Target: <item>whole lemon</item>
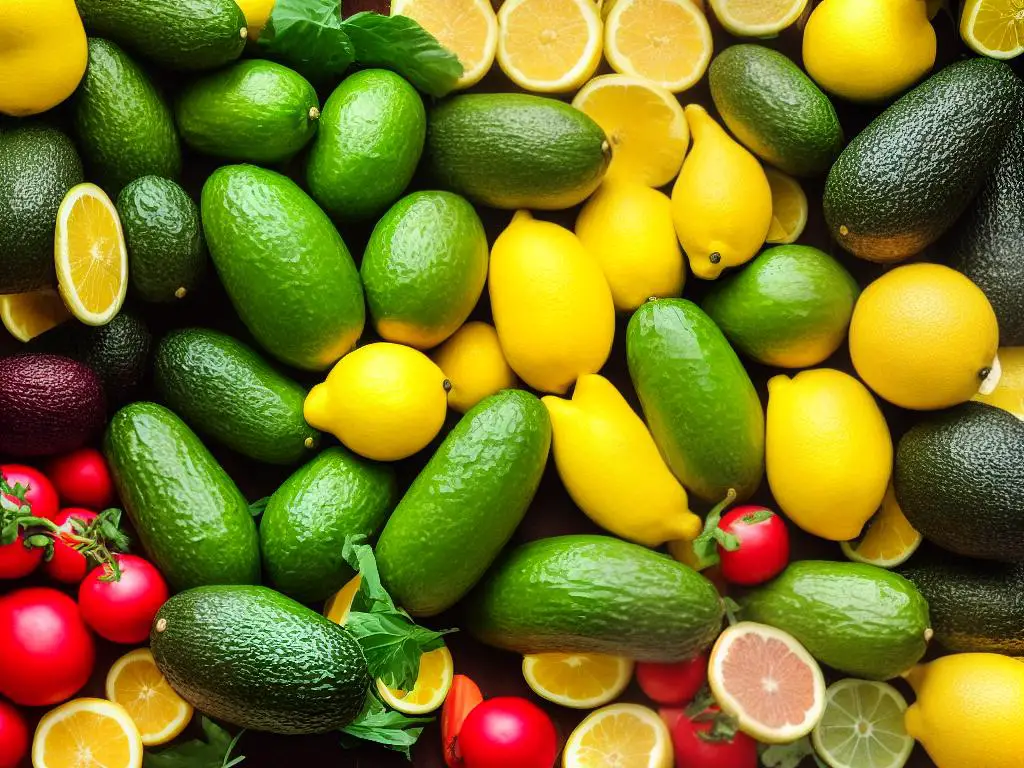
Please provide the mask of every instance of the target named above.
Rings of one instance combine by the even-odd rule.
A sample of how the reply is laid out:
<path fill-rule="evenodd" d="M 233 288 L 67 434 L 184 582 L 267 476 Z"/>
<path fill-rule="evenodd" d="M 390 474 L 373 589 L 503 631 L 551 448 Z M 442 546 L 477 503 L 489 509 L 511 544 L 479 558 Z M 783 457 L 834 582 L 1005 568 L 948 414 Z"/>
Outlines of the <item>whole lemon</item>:
<path fill-rule="evenodd" d="M 447 405 L 447 391 L 450 386 L 440 368 L 423 353 L 409 347 L 382 341 L 359 348 L 339 360 L 324 382 L 314 387 L 307 396 L 304 405 L 304 416 L 310 426 L 333 434 L 349 449 L 367 458 L 382 461 L 393 461 L 408 457 L 427 446 L 443 426 Z"/>
<path fill-rule="evenodd" d="M 86 34 L 74 0 L 9 0 L 3 3 L 0 25 L 0 112 L 19 117 L 42 113 L 61 103 L 73 93 L 84 75 L 87 61 Z"/>
<path fill-rule="evenodd" d="M 905 723 L 908 733 L 921 743 L 938 768 L 1020 768 L 1024 759 L 1024 663 L 1006 656 L 983 653 L 966 653 L 942 657 L 930 663 L 916 666 L 905 675 L 918 700 L 905 712 Z"/>
<path fill-rule="evenodd" d="M 983 292 L 965 276 L 945 266 L 925 263 L 897 267 L 874 281 L 862 292 L 852 315 L 849 338 L 851 358 L 858 375 L 881 397 L 903 408 L 922 410 L 942 409 L 969 400 L 991 373 L 998 346 L 998 327 L 995 313 Z"/>
<path fill-rule="evenodd" d="M 461 414 L 466 412 L 484 398 L 502 390 L 515 387 L 517 380 L 502 351 L 496 330 L 488 322 L 472 321 L 466 323 L 437 349 L 433 358 L 450 382 L 452 387 L 448 397 L 448 404 Z"/>

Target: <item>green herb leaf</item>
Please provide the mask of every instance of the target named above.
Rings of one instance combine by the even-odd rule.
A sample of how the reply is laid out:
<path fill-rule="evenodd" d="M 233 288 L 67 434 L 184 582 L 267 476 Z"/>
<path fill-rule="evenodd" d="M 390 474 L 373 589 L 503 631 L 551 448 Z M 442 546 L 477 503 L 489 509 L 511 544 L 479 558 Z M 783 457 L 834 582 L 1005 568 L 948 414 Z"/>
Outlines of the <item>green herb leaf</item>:
<path fill-rule="evenodd" d="M 253 502 L 249 506 L 249 512 L 253 518 L 257 518 L 263 514 L 268 504 L 271 497 L 269 496 L 265 496 Z"/>
<path fill-rule="evenodd" d="M 741 519 L 746 524 L 751 525 L 767 521 L 773 518 L 774 514 L 771 510 L 765 509 L 760 509 L 755 512 L 744 515 Z"/>
<path fill-rule="evenodd" d="M 231 757 L 245 730 L 234 736 L 203 715 L 201 725 L 206 741 L 195 739 L 152 753 L 147 751 L 144 755 L 144 768 L 233 768 L 246 759 L 244 756 Z"/>
<path fill-rule="evenodd" d="M 373 692 L 368 692 L 363 709 L 353 722 L 341 730 L 342 736 L 342 745 L 347 748 L 358 746 L 360 742 L 369 741 L 379 744 L 404 754 L 411 761 L 410 748 L 417 742 L 424 726 L 432 722 L 433 718 L 414 718 L 386 708 Z"/>
<path fill-rule="evenodd" d="M 277 0 L 265 27 L 260 34 L 258 45 L 265 54 L 295 69 L 316 84 L 328 84 L 339 80 L 354 61 L 354 48 L 348 36 L 341 26 L 341 10 L 339 0 Z"/>
<path fill-rule="evenodd" d="M 373 550 L 368 543 L 366 535 L 349 535 L 343 544 L 342 559 L 361 576 L 360 585 L 352 603 L 352 610 L 366 612 L 396 612 L 407 615 L 397 608 L 381 582 Z"/>
<path fill-rule="evenodd" d="M 736 500 L 735 490 L 730 488 L 727 493 L 725 499 L 713 508 L 707 515 L 702 533 L 691 543 L 698 562 L 698 571 L 718 563 L 720 559 L 717 551 L 720 536 L 718 527 L 724 510 Z M 721 532 L 721 536 L 728 536 L 725 532 Z M 735 544 L 738 548 L 738 540 Z"/>
<path fill-rule="evenodd" d="M 789 744 L 767 746 L 763 750 L 760 757 L 762 764 L 767 768 L 798 768 L 803 761 L 809 756 L 816 756 L 809 738 L 805 737 Z"/>

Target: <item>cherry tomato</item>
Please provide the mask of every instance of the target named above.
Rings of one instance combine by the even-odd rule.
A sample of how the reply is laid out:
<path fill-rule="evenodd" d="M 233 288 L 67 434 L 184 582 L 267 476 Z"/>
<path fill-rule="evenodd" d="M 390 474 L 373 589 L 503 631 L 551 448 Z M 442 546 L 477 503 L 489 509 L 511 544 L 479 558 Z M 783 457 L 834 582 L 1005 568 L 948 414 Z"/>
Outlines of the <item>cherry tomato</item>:
<path fill-rule="evenodd" d="M 701 653 L 693 658 L 682 662 L 668 663 L 637 662 L 635 669 L 636 679 L 643 693 L 653 701 L 660 704 L 675 705 L 686 704 L 693 700 L 700 689 L 707 681 L 707 670 L 709 658 L 707 653 Z"/>
<path fill-rule="evenodd" d="M 76 533 L 73 520 L 77 520 L 87 527 L 97 516 L 96 512 L 80 508 L 68 508 L 60 511 L 54 519 L 55 524 L 59 526 L 61 533 L 60 537 L 54 539 L 53 553 L 51 559 L 45 562 L 43 567 L 46 574 L 51 578 L 62 583 L 79 584 L 87 573 L 89 565 L 86 556 L 76 549 L 76 543 L 69 537 Z"/>
<path fill-rule="evenodd" d="M 16 768 L 20 765 L 28 750 L 29 740 L 29 732 L 26 722 L 15 707 L 10 704 L 0 700 L 0 768 Z"/>
<path fill-rule="evenodd" d="M 454 677 L 442 709 L 441 720 L 442 742 L 445 762 L 448 768 L 460 768 L 464 765 L 458 743 L 458 735 L 468 714 L 484 700 L 479 687 L 468 677 L 457 673 Z"/>
<path fill-rule="evenodd" d="M 37 587 L 18 590 L 0 598 L 0 694 L 23 706 L 51 706 L 74 696 L 87 682 L 93 669 L 95 654 L 94 643 L 75 602 L 63 593 L 51 588 Z"/>
<path fill-rule="evenodd" d="M 15 540 L 7 545 L 0 545 L 0 580 L 6 580 L 19 579 L 29 575 L 38 567 L 44 555 L 44 548 L 30 547 L 26 545 L 24 531 L 19 531 Z"/>
<path fill-rule="evenodd" d="M 51 460 L 46 467 L 47 472 L 65 504 L 83 506 L 97 511 L 101 511 L 113 505 L 115 501 L 114 487 L 108 465 L 100 452 L 92 448 L 82 448 Z"/>
<path fill-rule="evenodd" d="M 718 548 L 723 576 L 730 583 L 749 586 L 759 584 L 774 578 L 785 568 L 789 560 L 789 538 L 786 526 L 779 515 L 763 507 L 751 506 L 741 506 L 723 514 L 718 529 L 735 537 L 738 547 L 730 551 L 719 543 Z"/>
<path fill-rule="evenodd" d="M 530 701 L 517 697 L 499 697 L 487 700 L 472 709 L 462 726 L 458 736 L 458 744 L 466 768 L 552 768 L 558 752 L 557 737 L 554 725 L 546 713 Z"/>
<path fill-rule="evenodd" d="M 661 709 L 661 716 L 671 733 L 675 757 L 675 768 L 758 768 L 757 742 L 745 734 L 738 732 L 728 740 L 709 740 L 700 735 L 710 733 L 713 725 L 712 720 L 690 720 L 682 709 Z M 712 707 L 708 712 L 717 712 L 717 708 Z"/>
<path fill-rule="evenodd" d="M 119 554 L 114 556 L 120 569 L 120 579 L 109 581 L 113 574 L 108 564 L 93 569 L 82 582 L 79 589 L 79 605 L 86 623 L 101 637 L 116 643 L 133 644 L 144 642 L 149 636 L 153 618 L 169 596 L 167 584 L 155 566 L 143 559 L 133 555 Z"/>
<path fill-rule="evenodd" d="M 0 465 L 0 470 L 9 486 L 13 487 L 19 484 L 27 488 L 25 495 L 25 501 L 31 506 L 31 515 L 42 518 L 53 519 L 59 511 L 59 503 L 58 492 L 54 486 L 43 473 L 29 466 L 17 464 Z"/>

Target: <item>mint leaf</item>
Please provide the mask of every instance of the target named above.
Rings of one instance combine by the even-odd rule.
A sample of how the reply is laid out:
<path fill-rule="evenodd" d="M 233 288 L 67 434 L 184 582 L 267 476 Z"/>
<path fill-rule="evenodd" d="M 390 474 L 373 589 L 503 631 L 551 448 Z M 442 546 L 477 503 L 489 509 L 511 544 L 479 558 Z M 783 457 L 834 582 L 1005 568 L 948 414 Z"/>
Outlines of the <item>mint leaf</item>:
<path fill-rule="evenodd" d="M 354 46 L 356 63 L 365 66 L 386 68 L 397 72 L 421 91 L 435 97 L 441 97 L 451 92 L 464 69 L 454 54 L 445 48 L 415 20 L 404 16 L 386 16 L 371 12 L 360 12 L 343 21 L 341 25 Z"/>
<path fill-rule="evenodd" d="M 809 738 L 805 737 L 789 744 L 767 746 L 763 750 L 760 757 L 762 765 L 768 768 L 798 768 L 807 756 L 813 756 L 817 759 Z"/>
<path fill-rule="evenodd" d="M 381 582 L 373 550 L 368 543 L 366 535 L 351 535 L 346 537 L 342 551 L 342 559 L 361 576 L 360 585 L 352 605 L 352 610 L 366 612 L 398 612 L 407 616 L 397 608 Z"/>
<path fill-rule="evenodd" d="M 244 756 L 231 757 L 245 730 L 234 736 L 203 715 L 201 725 L 206 741 L 195 739 L 152 753 L 148 752 L 144 753 L 144 768 L 233 768 L 245 760 Z"/>
<path fill-rule="evenodd" d="M 432 722 L 434 718 L 414 718 L 386 708 L 373 692 L 368 692 L 363 709 L 353 722 L 341 730 L 342 736 L 342 745 L 347 748 L 358 746 L 360 741 L 370 741 L 400 752 L 411 762 L 410 748 L 418 741 L 424 726 Z"/>
<path fill-rule="evenodd" d="M 341 13 L 340 0 L 277 0 L 266 25 L 260 35 L 258 45 L 265 54 L 291 67 L 314 83 L 331 84 L 339 80 L 354 61 L 354 47 L 341 26 Z"/>
<path fill-rule="evenodd" d="M 270 500 L 271 496 L 265 496 L 249 504 L 249 509 L 250 515 L 254 518 L 261 516 L 264 512 Z"/>

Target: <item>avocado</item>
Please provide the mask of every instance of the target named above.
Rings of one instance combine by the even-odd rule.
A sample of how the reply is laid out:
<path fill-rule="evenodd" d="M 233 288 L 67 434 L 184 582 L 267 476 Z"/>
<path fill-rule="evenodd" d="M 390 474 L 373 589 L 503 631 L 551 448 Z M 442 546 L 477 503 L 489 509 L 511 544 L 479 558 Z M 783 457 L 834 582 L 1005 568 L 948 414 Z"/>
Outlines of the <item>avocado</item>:
<path fill-rule="evenodd" d="M 82 324 L 69 324 L 74 339 L 77 357 L 96 372 L 102 382 L 109 406 L 118 407 L 134 399 L 146 375 L 152 343 L 152 335 L 142 319 L 129 311 L 122 310 L 105 326 L 93 327 Z"/>
<path fill-rule="evenodd" d="M 185 190 L 172 180 L 150 175 L 138 178 L 126 186 L 117 198 L 117 207 L 129 255 L 129 279 L 134 293 L 145 302 L 168 303 L 183 298 L 201 282 L 207 267 L 207 250 L 201 227 L 198 207 Z"/>
<path fill-rule="evenodd" d="M 429 115 L 425 155 L 428 167 L 441 187 L 462 194 L 475 203 L 502 209 L 530 209 L 553 210 L 569 208 L 583 201 L 600 185 L 611 158 L 611 147 L 602 129 L 589 116 L 565 103 L 551 98 L 523 94 L 505 93 L 458 95 L 441 102 Z"/>
<path fill-rule="evenodd" d="M 60 130 L 41 123 L 29 123 L 0 133 L 0 294 L 21 293 L 52 286 L 55 280 L 53 243 L 58 209 L 68 190 L 84 180 L 81 162 L 72 141 Z"/>
<path fill-rule="evenodd" d="M 1022 89 L 1011 68 L 1003 62 L 983 57 L 966 59 L 947 66 L 892 104 L 847 145 L 829 172 L 824 191 L 824 214 L 832 235 L 845 250 L 870 261 L 893 262 L 908 258 L 938 240 L 970 203 L 992 167 L 1018 115 Z"/>
<path fill-rule="evenodd" d="M 376 217 L 401 196 L 412 179 L 423 150 L 426 128 L 426 115 L 421 97 L 407 81 L 395 73 L 380 69 L 367 69 L 349 76 L 329 96 L 321 113 L 319 131 L 310 149 L 306 174 L 307 185 L 313 197 L 334 218 L 340 220 L 357 220 Z"/>
<path fill-rule="evenodd" d="M 102 429 L 106 419 L 105 398 L 100 380 L 92 369 L 69 357 L 38 352 L 28 352 L 0 359 L 0 453 L 19 457 L 44 456 L 68 452 L 82 446 Z"/>
<path fill-rule="evenodd" d="M 88 42 L 88 64 L 86 73 L 72 100 L 72 109 L 75 132 L 88 172 L 112 198 L 116 198 L 121 189 L 134 179 L 147 175 L 155 175 L 177 180 L 181 167 L 180 145 L 170 109 L 145 72 L 117 45 L 99 38 L 90 38 Z"/>
<path fill-rule="evenodd" d="M 264 568 L 269 581 L 280 591 L 306 603 L 322 601 L 334 594 L 356 574 L 341 557 L 347 535 L 362 535 L 372 538 L 379 532 L 398 501 L 398 486 L 394 472 L 390 466 L 358 457 L 338 446 L 324 451 L 293 473 L 272 495 L 261 518 L 259 531 Z"/>
<path fill-rule="evenodd" d="M 245 16 L 234 0 L 75 0 L 88 34 L 110 38 L 140 56 L 145 57 L 171 70 L 199 70 L 215 68 L 235 59 L 242 53 L 247 35 Z"/>
<path fill-rule="evenodd" d="M 196 80 L 184 88 L 176 102 L 175 116 L 182 140 L 194 150 L 225 159 L 258 163 L 277 163 L 285 161 L 300 151 L 315 134 L 320 114 L 318 98 L 313 86 L 297 72 L 275 62 L 248 58 Z"/>
<path fill-rule="evenodd" d="M 818 176 L 827 172 L 843 148 L 844 136 L 836 111 L 828 98 L 808 76 L 786 55 L 761 45 L 741 44 L 728 47 L 712 61 L 709 71 L 709 85 L 715 106 L 729 130 L 749 149 L 764 161 L 791 175 L 800 176 Z"/>
<path fill-rule="evenodd" d="M 157 612 L 150 637 L 150 646 L 158 668 L 177 693 L 205 714 L 251 730 L 288 734 L 325 733 L 346 726 L 359 714 L 371 682 L 366 661 L 358 642 L 348 630 L 296 602 L 263 586 L 203 586 L 172 596 Z"/>
<path fill-rule="evenodd" d="M 171 411 L 155 403 L 137 402 L 121 408 L 112 419 L 104 436 L 103 451 L 111 470 L 119 496 L 145 550 L 175 591 L 211 584 L 258 584 L 260 565 L 257 531 L 244 496 L 194 433 Z"/>
<path fill-rule="evenodd" d="M 706 649 L 720 632 L 724 609 L 716 589 L 708 580 L 686 565 L 639 545 L 601 535 L 569 535 L 533 541 L 518 547 L 502 560 L 474 592 L 465 612 L 470 633 L 486 644 L 523 654 L 550 652 L 618 654 L 638 661 L 671 662 L 686 660 Z"/>
<path fill-rule="evenodd" d="M 411 485 L 386 524 L 375 551 L 381 578 L 396 602 L 414 616 L 430 616 L 450 608 L 470 590 L 496 558 L 522 520 L 538 488 L 550 448 L 551 430 L 547 412 L 538 398 L 522 390 L 505 390 L 482 400 L 459 421 Z"/>
<path fill-rule="evenodd" d="M 154 358 L 154 381 L 156 389 L 169 407 L 200 433 L 255 460 L 275 464 L 294 464 L 312 455 L 319 444 L 320 434 L 306 423 L 303 417 L 303 405 L 307 392 L 303 386 L 277 372 L 249 347 L 225 334 L 207 329 L 194 328 L 173 331 L 161 340 Z"/>
<path fill-rule="evenodd" d="M 679 299 L 659 299 L 646 302 L 633 315 L 627 327 L 627 357 L 630 375 L 653 437 L 671 470 L 685 487 L 706 501 L 720 502 L 732 488 L 740 500 L 748 497 L 758 488 L 764 473 L 764 411 L 749 376 L 727 340 L 709 316 L 691 301 Z"/>
<path fill-rule="evenodd" d="M 479 300 L 487 278 L 489 250 L 484 226 L 473 207 L 466 199 L 449 192 L 424 191 L 413 193 L 399 200 L 377 223 L 366 247 L 360 269 L 371 316 L 378 334 L 386 340 L 425 349 L 437 346 L 462 326 Z"/>
<path fill-rule="evenodd" d="M 905 433 L 898 444 L 895 460 L 894 481 L 897 499 L 907 519 L 925 538 L 946 549 L 964 556 L 1011 562 L 1024 561 L 1024 422 L 1000 408 L 979 402 L 968 402 L 950 409 L 931 413 Z"/>
<path fill-rule="evenodd" d="M 819 661 L 844 673 L 872 680 L 887 680 L 907 671 L 922 658 L 931 635 L 927 602 L 912 584 L 898 574 L 867 564 L 806 560 L 791 563 L 780 576 L 740 598 L 742 619 L 771 625 L 792 635 Z"/>
<path fill-rule="evenodd" d="M 277 173 L 248 164 L 220 167 L 205 181 L 201 198 L 202 221 L 213 263 L 237 313 L 263 348 L 287 365 L 309 370 L 324 370 L 353 348 L 363 329 L 365 318 L 363 293 L 358 271 L 342 238 L 326 214 L 293 181 Z"/>

